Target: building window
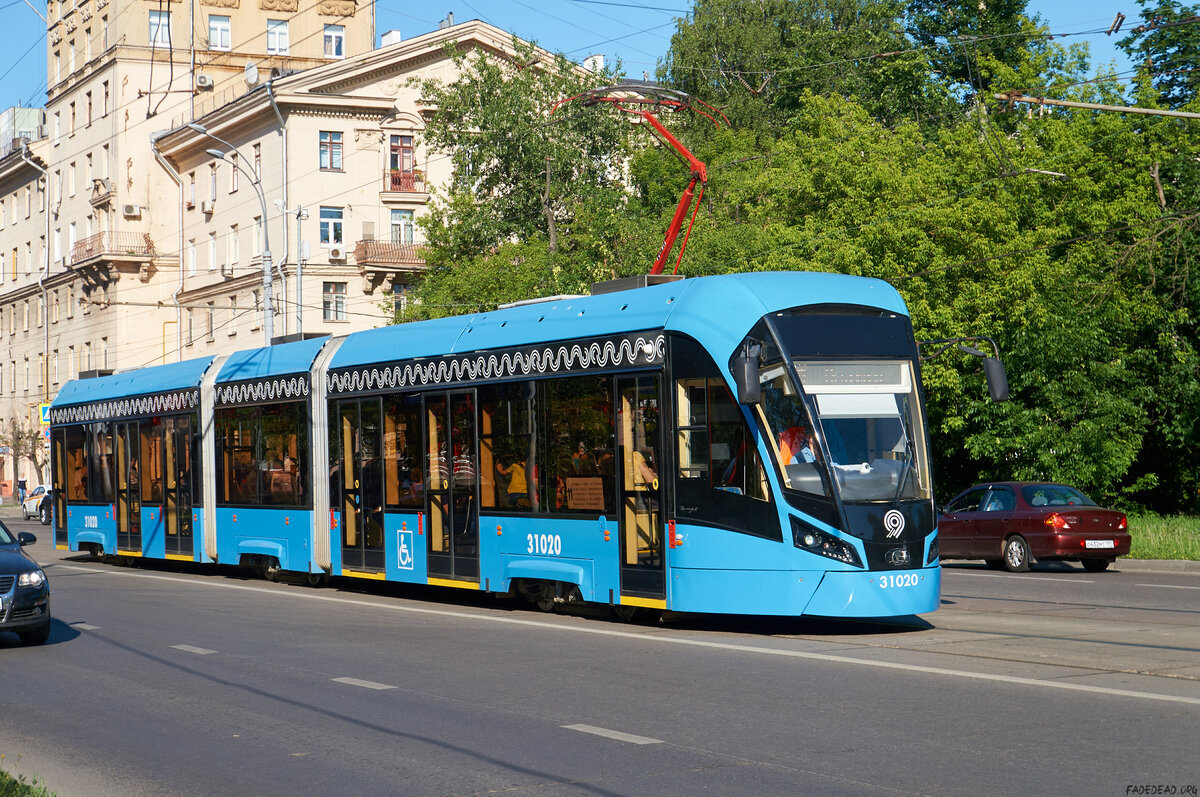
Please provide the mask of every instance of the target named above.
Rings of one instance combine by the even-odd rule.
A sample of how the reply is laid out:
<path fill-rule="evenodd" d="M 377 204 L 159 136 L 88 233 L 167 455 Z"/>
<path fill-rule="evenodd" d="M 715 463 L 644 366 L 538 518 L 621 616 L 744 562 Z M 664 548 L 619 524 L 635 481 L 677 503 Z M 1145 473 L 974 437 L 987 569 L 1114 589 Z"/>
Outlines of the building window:
<path fill-rule="evenodd" d="M 210 200 L 215 201 L 217 192 L 217 164 L 210 164 Z"/>
<path fill-rule="evenodd" d="M 342 170 L 342 133 L 338 132 L 322 131 L 319 134 L 319 168 L 326 171 L 335 170 Z"/>
<path fill-rule="evenodd" d="M 101 169 L 101 177 L 105 178 L 109 178 L 110 174 L 109 169 L 109 144 L 102 144 Z"/>
<path fill-rule="evenodd" d="M 149 44 L 152 46 L 169 46 L 170 40 L 170 12 L 155 11 L 151 10 L 149 13 Z"/>
<path fill-rule="evenodd" d="M 288 22 L 285 20 L 279 20 L 267 19 L 267 54 L 284 55 L 288 54 L 289 50 Z"/>
<path fill-rule="evenodd" d="M 404 210 L 392 209 L 391 214 L 391 243 L 413 244 L 414 230 L 414 212 L 410 210 Z"/>
<path fill-rule="evenodd" d="M 344 25 L 324 25 L 324 55 L 328 58 L 344 58 L 344 40 L 345 36 Z"/>
<path fill-rule="evenodd" d="M 256 180 L 261 180 L 261 159 L 262 153 L 261 148 L 261 144 L 255 143 L 252 148 L 253 152 L 253 171 Z"/>
<path fill-rule="evenodd" d="M 208 49 L 227 51 L 231 49 L 231 18 L 227 16 L 209 14 L 209 36 Z"/>
<path fill-rule="evenodd" d="M 214 339 L 215 325 L 215 305 L 213 301 L 208 301 L 206 311 L 206 340 L 211 343 Z"/>
<path fill-rule="evenodd" d="M 237 329 L 237 318 L 238 312 L 237 299 L 237 295 L 229 295 L 229 304 L 227 312 L 227 323 L 226 323 L 228 335 L 232 336 L 236 335 Z"/>
<path fill-rule="evenodd" d="M 252 240 L 252 257 L 257 259 L 262 253 L 261 247 L 262 231 L 262 216 L 255 216 L 253 220 L 254 224 Z"/>
<path fill-rule="evenodd" d="M 218 257 L 217 236 L 215 232 L 209 232 L 209 271 L 216 270 L 218 266 Z"/>
<path fill-rule="evenodd" d="M 110 95 L 109 81 L 107 81 L 102 82 L 103 94 L 102 114 L 106 117 L 109 111 Z"/>
<path fill-rule="evenodd" d="M 346 321 L 346 282 L 323 282 L 323 321 Z"/>
<path fill-rule="evenodd" d="M 228 156 L 231 164 L 230 193 L 234 193 L 238 191 L 239 184 L 238 154 L 231 152 Z"/>
<path fill-rule="evenodd" d="M 73 197 L 76 193 L 76 164 L 73 160 L 69 165 L 68 170 L 68 195 Z"/>
<path fill-rule="evenodd" d="M 190 209 L 194 208 L 196 195 L 196 176 L 194 170 L 188 174 L 188 191 L 187 208 Z"/>
<path fill-rule="evenodd" d="M 196 259 L 197 255 L 195 239 L 189 239 L 187 247 L 187 272 L 189 276 L 195 276 L 197 267 Z"/>
<path fill-rule="evenodd" d="M 339 207 L 329 207 L 321 206 L 320 211 L 320 242 L 322 246 L 342 245 L 343 241 L 343 209 Z"/>
<path fill-rule="evenodd" d="M 238 225 L 235 224 L 230 226 L 230 231 L 228 239 L 228 262 L 231 266 L 239 261 L 239 234 Z"/>

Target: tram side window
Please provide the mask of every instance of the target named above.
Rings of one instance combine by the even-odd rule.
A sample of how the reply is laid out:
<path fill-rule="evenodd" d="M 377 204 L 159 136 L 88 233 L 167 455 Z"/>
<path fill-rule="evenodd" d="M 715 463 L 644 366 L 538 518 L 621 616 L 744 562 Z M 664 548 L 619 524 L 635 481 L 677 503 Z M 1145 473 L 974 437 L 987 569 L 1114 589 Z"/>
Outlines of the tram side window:
<path fill-rule="evenodd" d="M 610 376 L 581 376 L 551 380 L 541 383 L 541 397 L 545 421 L 544 493 L 547 497 L 546 511 L 595 514 L 615 512 L 615 430 L 612 400 L 613 381 Z"/>
<path fill-rule="evenodd" d="M 72 502 L 84 502 L 88 500 L 87 494 L 86 441 L 85 427 L 77 425 L 65 427 L 65 446 L 66 450 L 65 477 L 68 500 Z"/>
<path fill-rule="evenodd" d="M 412 395 L 385 398 L 384 458 L 385 462 L 385 502 L 390 507 L 423 508 L 425 477 L 422 469 L 421 426 L 422 416 L 420 395 Z"/>
<path fill-rule="evenodd" d="M 771 502 L 765 470 L 758 451 L 757 441 L 725 381 L 720 377 L 715 364 L 698 343 L 678 336 L 672 340 L 672 362 L 675 391 L 677 434 L 676 516 L 773 539 L 782 539 L 776 512 Z"/>
<path fill-rule="evenodd" d="M 162 459 L 162 425 L 151 420 L 142 420 L 139 425 L 139 432 L 141 444 L 140 460 L 141 474 L 141 498 L 144 503 L 160 503 L 162 496 L 163 464 Z"/>
<path fill-rule="evenodd" d="M 95 503 L 110 503 L 114 502 L 113 467 L 113 442 L 109 423 L 95 423 L 88 426 L 88 440 L 89 444 L 86 492 L 88 501 Z"/>
<path fill-rule="evenodd" d="M 530 382 L 487 386 L 479 388 L 480 422 L 479 429 L 481 506 L 486 509 L 498 509 L 509 512 L 531 512 L 538 506 L 536 487 L 536 438 L 534 420 L 534 384 Z"/>
<path fill-rule="evenodd" d="M 300 402 L 258 407 L 223 408 L 216 411 L 217 445 L 217 503 L 231 505 L 298 506 L 307 505 L 309 498 L 307 467 L 308 440 L 304 405 Z"/>

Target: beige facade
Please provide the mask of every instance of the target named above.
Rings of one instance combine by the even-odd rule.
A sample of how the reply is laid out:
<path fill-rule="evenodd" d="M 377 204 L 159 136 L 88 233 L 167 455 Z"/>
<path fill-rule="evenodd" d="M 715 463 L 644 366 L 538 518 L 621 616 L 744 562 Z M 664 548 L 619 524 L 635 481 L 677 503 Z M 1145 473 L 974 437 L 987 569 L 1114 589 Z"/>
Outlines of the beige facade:
<path fill-rule="evenodd" d="M 376 49 L 372 6 L 347 0 L 300 4 L 292 0 L 52 0 L 49 7 L 48 94 L 44 139 L 0 143 L 0 294 L 0 425 L 15 417 L 36 425 L 38 406 L 78 373 L 97 369 L 120 370 L 261 346 L 266 341 L 262 233 L 265 222 L 270 255 L 273 336 L 338 334 L 384 324 L 393 289 L 402 293 L 422 266 L 416 220 L 428 201 L 430 187 L 451 178 L 448 158 L 424 151 L 419 139 L 429 112 L 409 78 L 454 78 L 454 64 L 442 48 L 449 41 L 502 54 L 511 52 L 511 36 L 481 22 L 463 23 Z M 0 498 L 22 472 L 31 487 L 49 478 L 0 451 Z"/>

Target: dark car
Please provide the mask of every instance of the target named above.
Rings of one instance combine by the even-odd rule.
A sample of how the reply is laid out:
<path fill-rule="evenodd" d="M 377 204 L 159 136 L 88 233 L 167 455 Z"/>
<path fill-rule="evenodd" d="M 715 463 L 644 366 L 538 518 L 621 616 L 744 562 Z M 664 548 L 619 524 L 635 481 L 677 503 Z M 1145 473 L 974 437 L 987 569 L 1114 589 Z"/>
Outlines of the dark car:
<path fill-rule="evenodd" d="M 0 521 L 0 631 L 16 632 L 25 644 L 42 644 L 48 640 L 51 618 L 50 613 L 48 580 L 36 561 L 23 549 L 36 542 L 36 536 L 25 531 L 14 536 L 4 524 Z"/>
<path fill-rule="evenodd" d="M 1129 553 L 1131 541 L 1126 516 L 1121 512 L 1100 507 L 1076 488 L 1056 483 L 996 482 L 970 488 L 939 509 L 939 546 L 941 559 L 983 559 L 990 567 L 1017 572 L 1027 571 L 1032 562 L 1052 560 L 1080 561 L 1088 572 L 1102 572 L 1118 557 Z"/>

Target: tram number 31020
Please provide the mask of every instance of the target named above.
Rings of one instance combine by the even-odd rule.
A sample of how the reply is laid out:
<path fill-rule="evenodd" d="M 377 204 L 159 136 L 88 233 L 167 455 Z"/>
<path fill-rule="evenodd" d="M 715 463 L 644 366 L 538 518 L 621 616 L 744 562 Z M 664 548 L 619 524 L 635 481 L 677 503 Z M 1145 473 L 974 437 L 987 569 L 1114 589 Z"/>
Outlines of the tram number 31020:
<path fill-rule="evenodd" d="M 918 575 L 913 573 L 905 573 L 907 574 L 881 575 L 879 585 L 882 589 L 895 588 L 914 587 L 918 585 L 919 579 Z"/>
<path fill-rule="evenodd" d="M 527 552 L 531 554 L 536 554 L 557 556 L 561 555 L 562 547 L 561 537 L 556 534 L 527 534 Z"/>

